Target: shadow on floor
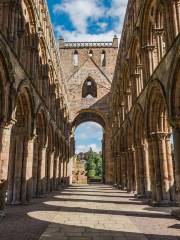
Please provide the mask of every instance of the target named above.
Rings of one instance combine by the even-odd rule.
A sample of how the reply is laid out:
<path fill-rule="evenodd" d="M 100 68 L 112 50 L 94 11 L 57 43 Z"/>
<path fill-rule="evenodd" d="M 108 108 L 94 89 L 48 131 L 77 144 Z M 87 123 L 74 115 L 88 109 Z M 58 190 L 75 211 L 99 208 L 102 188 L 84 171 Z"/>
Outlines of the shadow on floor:
<path fill-rule="evenodd" d="M 54 198 L 59 200 L 57 201 L 64 201 L 79 202 L 89 202 L 100 203 L 115 204 L 134 205 L 147 205 L 141 201 L 142 202 L 136 201 L 138 202 L 133 201 L 135 202 L 129 201 L 112 201 L 100 200 L 86 199 L 82 198 L 78 199 L 66 198 L 61 198 L 61 196 L 55 196 Z"/>
<path fill-rule="evenodd" d="M 53 206 L 48 204 L 48 202 L 53 201 L 57 196 L 57 194 L 66 196 L 68 195 L 60 192 L 54 192 L 45 198 L 35 199 L 30 205 L 9 206 L 7 208 L 7 215 L 0 223 L 0 240 L 38 240 L 41 234 L 43 233 L 50 223 L 54 223 L 54 227 L 61 231 L 62 228 L 65 229 L 66 235 L 71 234 L 72 236 L 72 232 L 77 233 L 77 237 L 71 238 L 74 240 L 79 240 L 78 234 L 79 232 L 82 237 L 82 227 L 71 225 L 56 224 L 53 221 L 54 218 L 59 211 L 66 212 L 78 212 L 100 214 L 107 214 L 127 216 L 131 216 L 153 218 L 165 218 L 174 219 L 169 215 L 164 215 L 156 213 L 131 212 L 127 211 L 103 210 L 98 209 L 78 208 L 57 206 Z M 90 239 L 96 240 L 96 236 L 98 240 L 144 240 L 143 234 L 139 233 L 117 231 L 113 231 L 88 228 L 88 227 L 84 230 L 88 238 L 86 240 Z M 180 240 L 179 236 L 164 235 L 162 232 L 162 235 L 151 234 L 147 234 L 146 237 L 149 240 Z M 28 214 L 31 213 L 39 213 L 39 211 L 42 215 L 42 219 L 33 217 Z M 170 228 L 179 229 L 178 226 L 180 224 L 174 224 L 168 227 Z M 45 240 L 53 240 L 51 235 L 47 236 Z M 70 201 L 74 201 L 74 199 L 69 199 Z M 59 201 L 63 201 L 63 199 L 59 199 Z M 81 202 L 85 200 L 80 199 Z M 72 240 L 69 237 L 68 240 Z M 62 238 L 57 238 L 60 240 Z"/>
<path fill-rule="evenodd" d="M 103 195 L 89 194 L 76 193 L 64 192 L 61 194 L 66 195 L 71 196 L 69 195 L 74 196 L 84 196 L 97 197 L 101 197 L 114 198 L 112 197 L 117 198 L 129 198 L 131 197 L 127 195 L 121 196 L 123 195 L 119 196 L 121 195 Z M 124 191 L 123 193 L 125 193 Z"/>
<path fill-rule="evenodd" d="M 48 229 L 43 235 L 45 236 L 40 238 L 42 239 L 40 240 L 45 240 L 60 239 L 58 240 L 64 239 L 73 240 L 77 240 L 81 239 L 86 240 L 134 240 L 179 240 L 180 238 L 180 237 L 176 236 L 165 235 L 147 234 L 145 235 L 141 233 L 136 232 L 116 231 L 107 230 L 101 229 L 94 229 L 87 227 L 80 227 L 72 225 L 68 225 L 60 224 L 54 223 L 56 224 L 51 224 Z M 58 239 L 58 235 L 60 236 Z"/>

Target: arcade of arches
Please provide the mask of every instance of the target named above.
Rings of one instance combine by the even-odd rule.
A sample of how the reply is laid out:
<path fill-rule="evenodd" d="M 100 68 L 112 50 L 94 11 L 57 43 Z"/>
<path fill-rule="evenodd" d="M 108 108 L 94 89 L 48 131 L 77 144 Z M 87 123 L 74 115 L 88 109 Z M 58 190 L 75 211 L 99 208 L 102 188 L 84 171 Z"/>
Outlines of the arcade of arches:
<path fill-rule="evenodd" d="M 135 192 L 137 196 L 150 199 L 150 203 L 156 205 L 169 205 L 180 204 L 180 0 L 149 0 L 145 1 L 137 0 L 129 0 L 119 47 L 116 35 L 112 42 L 75 43 L 65 42 L 62 38 L 58 47 L 53 31 L 46 1 L 34 0 L 0 0 L 0 182 L 0 209 L 4 209 L 6 200 L 9 204 L 23 203 L 29 201 L 34 197 L 39 197 L 71 182 L 72 168 L 72 161 L 74 153 L 74 127 L 85 121 L 94 121 L 100 123 L 104 130 L 103 146 L 104 168 L 104 183 L 114 184 L 119 188 L 131 192 Z"/>

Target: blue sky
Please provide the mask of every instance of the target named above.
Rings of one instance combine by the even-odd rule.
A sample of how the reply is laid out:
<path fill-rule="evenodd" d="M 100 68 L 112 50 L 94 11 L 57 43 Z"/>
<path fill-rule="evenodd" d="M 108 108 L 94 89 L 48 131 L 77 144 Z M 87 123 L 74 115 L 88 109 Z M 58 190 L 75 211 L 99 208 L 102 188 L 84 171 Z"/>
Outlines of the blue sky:
<path fill-rule="evenodd" d="M 48 2 L 50 12 L 52 21 L 57 37 L 63 36 L 66 41 L 111 41 L 115 34 L 120 36 L 124 18 L 127 2 L 127 0 L 47 0 Z"/>
<path fill-rule="evenodd" d="M 127 3 L 128 0 L 47 0 L 51 17 L 52 23 L 54 27 L 55 33 L 57 38 L 63 36 L 66 41 L 112 41 L 114 35 L 120 36 L 123 24 Z M 88 151 L 90 147 L 97 152 L 101 151 L 102 130 L 101 126 L 95 123 L 89 122 L 80 125 L 76 130 L 75 136 L 76 142 L 76 152 L 84 152 Z"/>
<path fill-rule="evenodd" d="M 76 151 L 76 153 L 83 152 L 87 152 L 90 148 L 90 146 L 93 150 L 93 151 L 97 152 L 101 151 L 102 146 L 102 142 L 103 131 L 102 127 L 98 124 L 94 122 L 85 122 L 87 123 L 83 123 L 78 126 L 75 132 Z"/>

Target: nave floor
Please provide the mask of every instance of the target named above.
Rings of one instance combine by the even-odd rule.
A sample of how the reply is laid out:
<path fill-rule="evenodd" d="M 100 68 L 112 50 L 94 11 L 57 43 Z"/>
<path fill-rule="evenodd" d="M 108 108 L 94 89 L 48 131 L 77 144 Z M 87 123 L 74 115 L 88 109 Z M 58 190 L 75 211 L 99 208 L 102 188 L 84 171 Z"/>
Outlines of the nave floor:
<path fill-rule="evenodd" d="M 172 209 L 163 207 L 154 208 L 149 206 L 142 200 L 134 198 L 132 194 L 127 194 L 126 192 L 114 189 L 110 186 L 94 184 L 96 185 L 73 185 L 65 190 L 59 192 L 55 192 L 45 198 L 33 200 L 32 204 L 21 206 L 8 206 L 7 211 L 7 216 L 0 223 L 0 239 L 3 240 L 180 240 L 180 222 L 172 217 L 169 213 Z"/>

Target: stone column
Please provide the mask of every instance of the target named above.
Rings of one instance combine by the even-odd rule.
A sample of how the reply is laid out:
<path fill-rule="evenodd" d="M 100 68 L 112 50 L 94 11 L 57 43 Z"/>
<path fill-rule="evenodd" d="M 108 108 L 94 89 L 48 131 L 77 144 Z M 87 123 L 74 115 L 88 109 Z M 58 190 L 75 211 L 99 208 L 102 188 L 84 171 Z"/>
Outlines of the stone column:
<path fill-rule="evenodd" d="M 54 171 L 54 151 L 50 153 L 50 191 L 53 191 L 53 177 L 54 173 L 53 175 Z"/>
<path fill-rule="evenodd" d="M 116 159 L 117 157 L 117 183 L 120 187 L 122 185 L 121 178 L 121 161 L 120 163 L 121 160 L 120 155 L 117 155 Z"/>
<path fill-rule="evenodd" d="M 161 173 L 161 167 L 159 153 L 159 149 L 156 133 L 154 134 L 153 132 L 152 137 L 152 147 L 153 161 L 155 176 L 155 181 L 156 197 L 156 201 L 157 203 L 161 203 L 163 197 L 162 194 L 162 190 Z"/>
<path fill-rule="evenodd" d="M 23 159 L 23 153 L 24 145 L 23 147 L 24 140 L 23 142 L 24 136 L 22 136 L 18 135 L 17 137 L 16 135 L 16 150 L 14 158 L 14 169 L 13 186 L 13 193 L 12 204 L 19 204 L 21 201 L 21 185 L 22 175 L 22 171 L 23 165 L 22 167 Z"/>
<path fill-rule="evenodd" d="M 123 163 L 122 154 L 120 151 L 120 157 L 119 155 L 120 161 L 120 187 L 122 190 L 123 182 Z"/>
<path fill-rule="evenodd" d="M 177 196 L 177 200 L 180 206 L 180 128 L 174 128 L 173 131 L 173 136 L 174 148 L 174 152 L 175 168 L 175 172 L 176 184 Z"/>
<path fill-rule="evenodd" d="M 46 146 L 42 148 L 42 156 L 41 160 L 40 175 L 40 182 L 41 194 L 44 194 L 46 191 L 46 158 L 47 150 Z"/>
<path fill-rule="evenodd" d="M 162 201 L 165 203 L 169 203 L 170 199 L 169 188 L 168 172 L 168 168 L 166 152 L 166 144 L 165 140 L 166 134 L 164 133 L 158 133 L 157 136 L 158 146 L 159 150 L 160 168 L 161 181 L 162 193 Z"/>
<path fill-rule="evenodd" d="M 33 136 L 33 138 L 29 140 L 30 139 L 25 139 L 24 142 L 24 148 L 23 169 L 23 173 L 21 193 L 21 201 L 23 202 L 30 201 L 30 200 L 32 197 L 32 177 L 33 161 L 33 157 L 34 139 L 35 139 Z"/>
<path fill-rule="evenodd" d="M 60 154 L 59 161 L 59 179 L 61 185 L 61 181 L 63 176 L 63 162 L 62 157 Z"/>
<path fill-rule="evenodd" d="M 144 162 L 142 150 L 142 146 L 138 146 L 137 149 L 137 154 L 139 165 L 139 178 L 140 184 L 139 182 L 140 186 L 140 195 L 143 196 L 145 195 L 145 184 L 144 177 L 145 171 L 144 166 Z"/>
<path fill-rule="evenodd" d="M 117 155 L 116 157 L 117 154 L 115 150 L 113 153 L 113 157 L 112 155 L 114 163 L 114 183 L 117 184 L 118 180 L 118 171 L 117 167 L 118 169 L 117 164 Z"/>
<path fill-rule="evenodd" d="M 155 68 L 154 60 L 153 56 L 154 46 L 152 45 L 148 45 L 144 47 L 143 47 L 146 51 L 147 52 L 147 56 L 148 62 L 146 64 L 146 68 L 148 68 L 147 71 L 149 75 L 150 76 L 151 76 Z"/>
<path fill-rule="evenodd" d="M 136 178 L 136 183 L 137 187 L 136 191 L 137 189 L 137 194 L 140 194 L 141 191 L 140 188 L 141 190 L 140 185 L 140 179 L 139 164 L 138 149 L 136 145 L 134 149 L 134 153 L 133 156 L 134 154 L 135 164 Z"/>
<path fill-rule="evenodd" d="M 149 138 L 148 139 L 148 152 L 149 156 L 148 154 L 149 162 L 150 177 L 151 181 L 151 194 L 152 202 L 155 202 L 156 200 L 156 188 L 155 173 L 154 159 L 153 150 L 153 138 L 151 137 Z"/>
<path fill-rule="evenodd" d="M 174 26 L 175 36 L 177 36 L 180 30 L 180 1 L 178 0 L 171 0 L 172 10 L 172 15 L 174 19 Z"/>
<path fill-rule="evenodd" d="M 37 194 L 38 190 L 38 177 L 39 175 L 38 170 L 39 170 L 38 166 L 39 162 L 39 146 L 37 136 L 36 139 L 34 142 L 33 157 L 33 174 L 32 179 L 33 191 L 32 189 L 33 193 L 33 197 L 36 197 L 38 193 Z"/>
<path fill-rule="evenodd" d="M 47 193 L 50 192 L 50 176 L 51 168 L 50 170 L 51 156 L 51 151 L 47 146 L 46 157 L 46 191 Z"/>
<path fill-rule="evenodd" d="M 131 192 L 133 188 L 132 186 L 133 184 L 132 185 L 133 179 L 132 181 L 133 175 L 132 170 L 133 172 L 132 165 L 132 152 L 130 148 L 128 149 L 127 158 L 127 191 L 130 192 Z"/>
<path fill-rule="evenodd" d="M 122 165 L 122 170 L 123 174 L 122 172 L 123 176 L 122 174 L 123 179 L 123 183 L 122 186 L 125 191 L 127 188 L 127 164 L 126 160 L 127 162 L 126 156 L 126 152 L 123 152 L 122 155 L 122 160 L 123 158 Z"/>
<path fill-rule="evenodd" d="M 176 201 L 175 187 L 174 174 L 174 167 L 172 155 L 171 140 L 171 134 L 167 134 L 166 139 L 165 137 L 166 147 L 166 153 L 168 169 L 168 175 L 170 196 L 170 200 L 174 202 Z"/>
<path fill-rule="evenodd" d="M 174 149 L 174 153 L 175 169 L 175 173 L 176 185 L 177 197 L 177 201 L 179 205 L 179 208 L 180 206 L 180 128 L 178 126 L 173 128 L 173 135 Z M 175 210 L 171 213 L 174 215 L 179 218 L 180 218 L 180 208 L 178 210 Z"/>
<path fill-rule="evenodd" d="M 145 195 L 148 197 L 150 193 L 151 189 L 150 173 L 150 167 L 148 155 L 148 151 L 147 144 L 143 144 L 142 147 L 142 155 L 144 167 L 144 179 L 145 191 Z"/>
<path fill-rule="evenodd" d="M 0 176 L 1 180 L 0 185 L 0 211 L 3 211 L 5 207 L 5 200 L 8 183 L 8 171 L 10 152 L 10 146 L 11 134 L 13 123 L 11 123 L 7 126 L 4 126 L 0 128 L 1 143 L 0 160 L 0 172 L 1 170 Z"/>
<path fill-rule="evenodd" d="M 54 158 L 54 174 L 53 179 L 54 177 L 53 182 L 53 187 L 56 191 L 57 190 L 59 181 L 59 157 L 57 153 L 55 153 Z"/>
<path fill-rule="evenodd" d="M 137 176 L 136 169 L 136 165 L 135 160 L 136 162 L 135 154 L 135 150 L 133 146 L 130 150 L 131 158 L 131 191 L 135 192 L 137 189 Z"/>

